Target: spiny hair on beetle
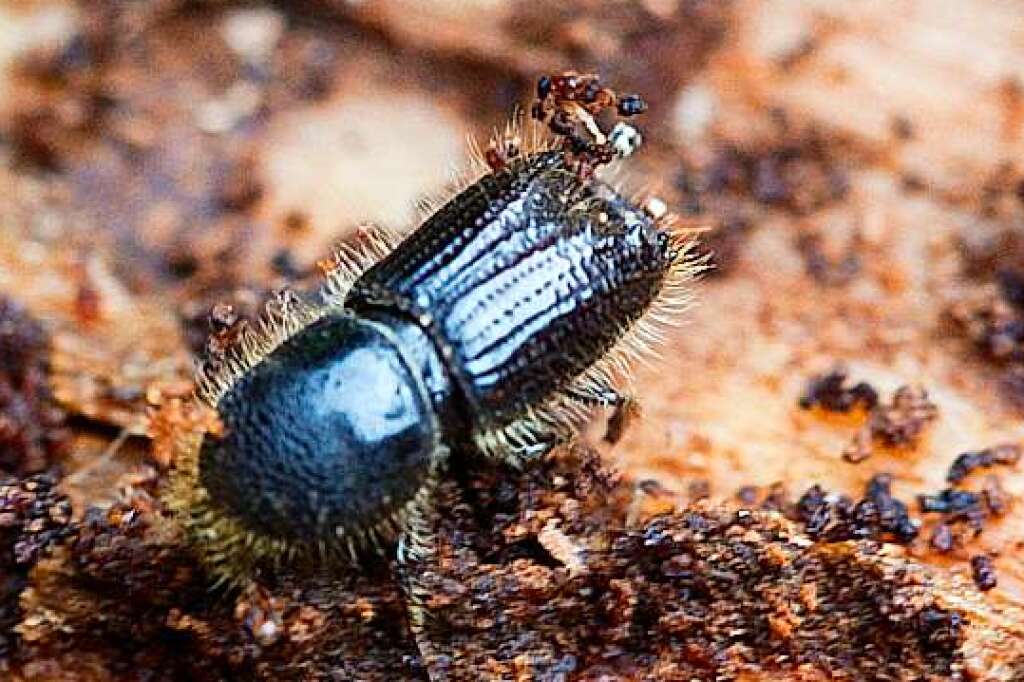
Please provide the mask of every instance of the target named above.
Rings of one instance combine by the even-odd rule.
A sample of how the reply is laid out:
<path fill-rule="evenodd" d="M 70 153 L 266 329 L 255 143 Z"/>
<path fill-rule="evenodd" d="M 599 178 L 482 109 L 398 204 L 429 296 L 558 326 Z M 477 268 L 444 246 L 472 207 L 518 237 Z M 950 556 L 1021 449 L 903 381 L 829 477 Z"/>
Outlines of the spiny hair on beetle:
<path fill-rule="evenodd" d="M 512 127 L 497 135 L 490 148 L 513 151 L 496 167 L 475 147 L 473 167 L 448 200 L 429 202 L 423 224 L 402 239 L 378 227 L 361 228 L 357 246 L 343 245 L 323 264 L 325 283 L 311 294 L 284 293 L 272 300 L 261 320 L 240 330 L 236 344 L 198 371 L 195 409 L 209 413 L 218 426 L 177 435 L 175 465 L 166 497 L 207 567 L 223 581 L 238 582 L 283 562 L 355 561 L 366 548 L 384 548 L 402 533 L 409 555 L 417 555 L 433 494 L 452 449 L 464 449 L 517 467 L 572 439 L 597 405 L 618 406 L 630 400 L 630 367 L 662 340 L 664 326 L 676 324 L 690 302 L 691 282 L 704 265 L 693 256 L 691 235 L 676 229 L 663 204 L 644 197 L 629 198 L 577 164 L 578 158 L 535 130 Z"/>

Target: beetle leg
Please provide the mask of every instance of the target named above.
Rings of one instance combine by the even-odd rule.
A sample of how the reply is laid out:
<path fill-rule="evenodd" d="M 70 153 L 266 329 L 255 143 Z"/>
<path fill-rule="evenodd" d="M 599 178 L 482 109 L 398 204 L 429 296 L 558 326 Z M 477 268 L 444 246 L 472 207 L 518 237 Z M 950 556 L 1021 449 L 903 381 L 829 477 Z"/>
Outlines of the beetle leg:
<path fill-rule="evenodd" d="M 565 391 L 566 396 L 572 400 L 590 407 L 604 407 L 621 408 L 629 404 L 637 402 L 636 398 L 630 394 L 621 393 L 614 389 L 601 387 L 588 392 L 575 388 L 571 388 Z"/>
<path fill-rule="evenodd" d="M 532 462 L 541 458 L 555 447 L 571 442 L 571 437 L 568 435 L 554 434 L 550 440 L 541 440 L 535 443 L 523 445 L 509 450 L 499 459 L 503 462 L 517 469 L 521 469 Z"/>
<path fill-rule="evenodd" d="M 431 668 L 444 652 L 439 649 L 431 635 L 433 617 L 428 608 L 428 602 L 440 580 L 436 570 L 438 560 L 437 531 L 440 521 L 440 511 L 434 495 L 418 498 L 405 517 L 403 532 L 399 539 L 397 553 L 399 582 L 406 596 L 406 610 L 410 629 L 424 666 L 430 675 Z"/>
<path fill-rule="evenodd" d="M 605 442 L 614 445 L 619 442 L 628 428 L 640 416 L 640 404 L 633 396 L 626 396 L 624 401 L 614 406 L 614 409 L 608 421 L 606 431 L 603 438 Z"/>
<path fill-rule="evenodd" d="M 629 426 L 637 417 L 640 413 L 639 401 L 633 396 L 628 394 L 622 394 L 612 389 L 603 389 L 596 393 L 583 393 L 572 390 L 567 391 L 566 395 L 573 400 L 590 407 L 609 407 L 614 409 L 609 418 L 604 440 L 609 443 L 614 445 L 620 440 Z"/>
<path fill-rule="evenodd" d="M 571 442 L 575 437 L 575 425 L 572 420 L 561 420 L 557 412 L 547 413 L 538 411 L 515 420 L 505 425 L 485 430 L 476 436 L 475 441 L 478 448 L 485 456 L 516 468 L 521 468 L 541 457 L 557 446 Z"/>

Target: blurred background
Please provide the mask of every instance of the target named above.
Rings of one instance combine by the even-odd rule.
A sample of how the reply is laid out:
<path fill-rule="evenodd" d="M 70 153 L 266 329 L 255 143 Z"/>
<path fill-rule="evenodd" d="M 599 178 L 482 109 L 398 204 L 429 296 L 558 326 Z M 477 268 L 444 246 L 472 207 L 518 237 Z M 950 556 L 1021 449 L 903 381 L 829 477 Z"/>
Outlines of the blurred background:
<path fill-rule="evenodd" d="M 147 415 L 167 397 L 189 393 L 192 358 L 204 345 L 214 304 L 225 303 L 214 325 L 254 314 L 275 288 L 316 282 L 316 263 L 367 220 L 405 231 L 417 224 L 416 200 L 443 192 L 452 171 L 466 165 L 468 136 L 482 140 L 530 102 L 537 76 L 569 68 L 600 73 L 610 86 L 644 95 L 651 109 L 640 121 L 647 144 L 629 165 L 628 183 L 655 191 L 690 224 L 702 226 L 716 267 L 699 286 L 699 303 L 669 340 L 662 363 L 640 370 L 636 386 L 645 414 L 615 445 L 603 440 L 604 422 L 597 419 L 591 437 L 609 459 L 661 501 L 765 499 L 776 482 L 796 494 L 813 483 L 858 497 L 873 474 L 891 473 L 898 496 L 937 491 L 957 454 L 1021 439 L 1024 386 L 1024 8 L 1013 2 L 762 0 L 459 0 L 317 0 L 272 3 L 153 1 L 19 2 L 0 3 L 0 292 L 11 320 L 29 316 L 50 341 L 38 395 L 0 403 L 6 469 L 34 472 L 58 464 L 78 502 L 110 499 L 117 476 L 141 464 L 166 465 L 165 454 L 147 448 Z M 922 386 L 938 411 L 908 442 L 876 447 L 859 463 L 843 457 L 870 420 L 864 413 L 832 415 L 798 406 L 811 378 L 840 364 L 888 403 L 899 386 Z M 1024 513 L 1018 504 L 954 552 L 936 552 L 925 540 L 907 550 L 936 565 L 963 573 L 967 555 L 991 551 L 1001 574 L 1000 595 L 1021 602 Z M 29 338 L 7 347 L 11 365 L 39 362 Z M 1024 493 L 1024 473 L 1010 470 L 1001 481 L 1011 498 Z"/>

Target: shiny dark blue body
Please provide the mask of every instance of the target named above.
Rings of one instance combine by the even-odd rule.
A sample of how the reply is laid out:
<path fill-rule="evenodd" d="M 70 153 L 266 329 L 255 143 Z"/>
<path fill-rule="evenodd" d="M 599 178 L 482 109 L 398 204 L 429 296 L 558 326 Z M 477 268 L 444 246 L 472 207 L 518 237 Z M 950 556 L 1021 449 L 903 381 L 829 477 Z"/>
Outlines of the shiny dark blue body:
<path fill-rule="evenodd" d="M 501 171 L 486 176 L 447 203 L 390 254 L 356 280 L 344 304 L 275 349 L 231 388 L 217 406 L 226 430 L 220 439 L 208 438 L 200 455 L 200 478 L 215 503 L 251 529 L 281 538 L 322 543 L 387 519 L 414 497 L 450 448 L 472 442 L 473 434 L 505 427 L 567 386 L 604 355 L 653 302 L 675 257 L 668 237 L 651 218 L 599 181 L 581 178 L 566 167 L 563 152 L 551 151 L 513 160 Z"/>
<path fill-rule="evenodd" d="M 434 464 L 433 458 L 443 442 L 439 418 L 448 395 L 447 382 L 423 336 L 413 325 L 392 318 L 368 319 L 340 311 L 314 323 L 282 345 L 239 381 L 217 406 L 225 429 L 222 439 L 206 438 L 200 457 L 200 480 L 214 499 L 253 530 L 284 538 L 341 539 L 351 530 L 371 527 L 406 503 L 422 486 Z"/>

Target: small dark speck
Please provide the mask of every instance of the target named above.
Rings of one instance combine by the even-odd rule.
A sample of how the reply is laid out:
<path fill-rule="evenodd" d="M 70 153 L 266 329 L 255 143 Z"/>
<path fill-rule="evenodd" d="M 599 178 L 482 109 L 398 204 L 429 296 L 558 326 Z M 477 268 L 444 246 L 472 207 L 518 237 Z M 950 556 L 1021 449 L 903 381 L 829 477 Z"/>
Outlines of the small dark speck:
<path fill-rule="evenodd" d="M 985 555 L 977 555 L 971 558 L 971 564 L 973 579 L 979 590 L 986 591 L 993 589 L 997 584 L 997 579 L 994 567 L 991 558 Z"/>
<path fill-rule="evenodd" d="M 893 135 L 898 139 L 903 141 L 912 140 L 915 135 L 914 126 L 910 120 L 902 116 L 895 116 L 891 122 L 891 127 Z"/>
<path fill-rule="evenodd" d="M 286 249 L 281 249 L 275 254 L 271 260 L 271 266 L 278 275 L 291 279 L 299 279 L 305 274 L 301 268 L 297 265 L 291 252 Z"/>

